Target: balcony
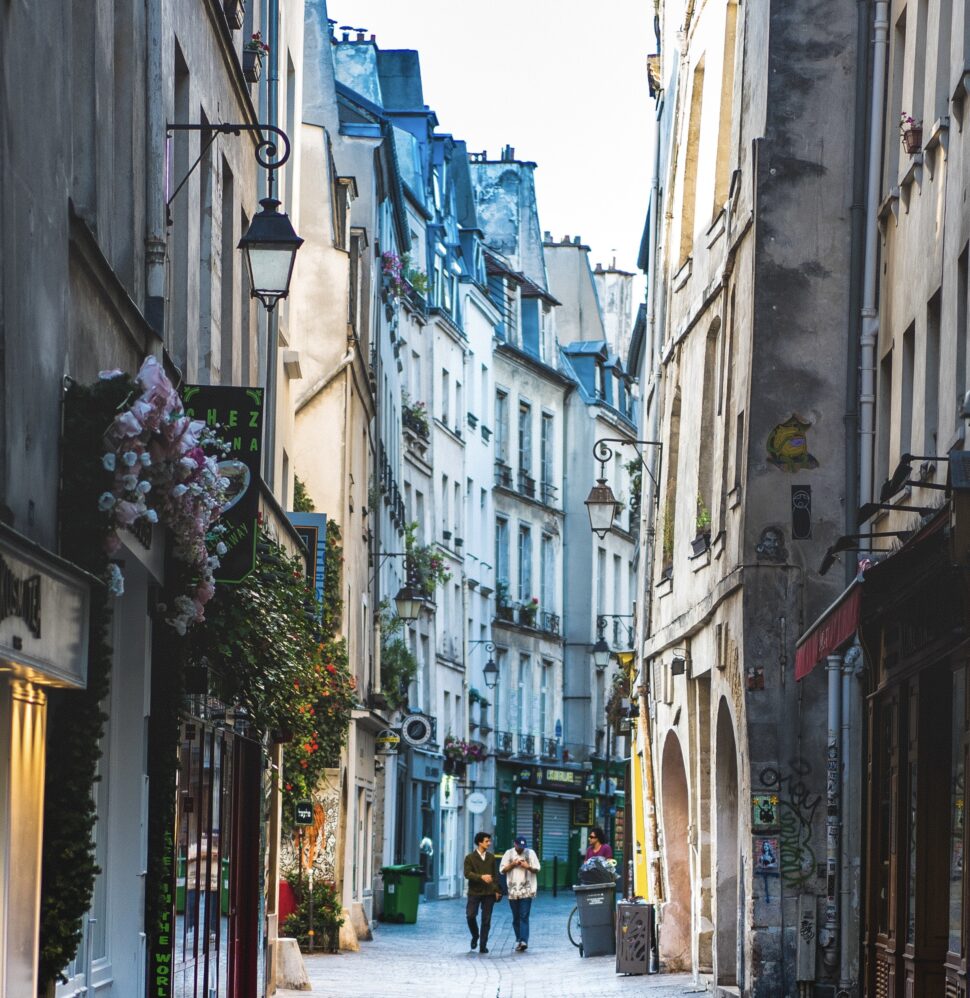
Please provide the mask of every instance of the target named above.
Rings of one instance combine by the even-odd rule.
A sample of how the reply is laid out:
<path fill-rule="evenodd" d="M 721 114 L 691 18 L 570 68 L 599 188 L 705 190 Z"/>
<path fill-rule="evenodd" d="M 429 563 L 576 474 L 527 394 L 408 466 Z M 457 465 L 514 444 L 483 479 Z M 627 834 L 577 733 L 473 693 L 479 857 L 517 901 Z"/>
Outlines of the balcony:
<path fill-rule="evenodd" d="M 506 756 L 512 755 L 514 750 L 514 741 L 512 732 L 500 731 L 496 731 L 495 736 L 495 751 L 497 755 Z"/>
<path fill-rule="evenodd" d="M 536 482 L 534 478 L 529 475 L 526 471 L 520 469 L 518 473 L 518 491 L 523 495 L 531 499 L 535 499 L 536 495 Z"/>
<path fill-rule="evenodd" d="M 495 461 L 495 482 L 496 486 L 512 490 L 512 468 L 508 465 L 500 461 Z"/>
<path fill-rule="evenodd" d="M 541 757 L 545 760 L 556 760 L 559 756 L 559 747 L 555 738 L 545 737 L 541 739 Z"/>
<path fill-rule="evenodd" d="M 539 627 L 542 631 L 556 635 L 560 635 L 560 618 L 558 614 L 542 611 L 539 615 Z"/>
<path fill-rule="evenodd" d="M 558 488 L 546 482 L 542 482 L 540 488 L 540 495 L 542 503 L 549 506 L 558 506 Z"/>
<path fill-rule="evenodd" d="M 517 740 L 517 751 L 519 755 L 531 757 L 535 757 L 535 736 L 530 734 L 527 735 L 519 733 Z"/>
<path fill-rule="evenodd" d="M 402 423 L 405 429 L 410 431 L 425 441 L 430 440 L 430 430 L 427 415 L 423 405 L 419 406 L 403 405 L 402 410 Z"/>

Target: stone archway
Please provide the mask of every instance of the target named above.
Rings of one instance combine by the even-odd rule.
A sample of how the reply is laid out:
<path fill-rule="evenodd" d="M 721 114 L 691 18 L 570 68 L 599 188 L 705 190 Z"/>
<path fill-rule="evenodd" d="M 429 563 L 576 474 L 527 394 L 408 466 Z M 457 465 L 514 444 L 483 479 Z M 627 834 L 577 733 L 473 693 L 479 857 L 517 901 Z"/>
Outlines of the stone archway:
<path fill-rule="evenodd" d="M 738 980 L 738 936 L 740 895 L 739 888 L 739 806 L 737 748 L 733 722 L 727 701 L 722 699 L 718 708 L 715 740 L 715 790 L 713 804 L 714 809 L 715 849 L 714 861 L 716 890 L 715 913 L 715 979 L 717 984 L 734 985 Z"/>
<path fill-rule="evenodd" d="M 692 931 L 691 924 L 691 882 L 688 834 L 689 816 L 689 795 L 685 765 L 679 740 L 673 732 L 669 732 L 664 745 L 661 763 L 661 782 L 663 835 L 667 898 L 662 910 L 662 918 L 659 935 L 660 957 L 664 969 L 671 972 L 691 970 Z"/>

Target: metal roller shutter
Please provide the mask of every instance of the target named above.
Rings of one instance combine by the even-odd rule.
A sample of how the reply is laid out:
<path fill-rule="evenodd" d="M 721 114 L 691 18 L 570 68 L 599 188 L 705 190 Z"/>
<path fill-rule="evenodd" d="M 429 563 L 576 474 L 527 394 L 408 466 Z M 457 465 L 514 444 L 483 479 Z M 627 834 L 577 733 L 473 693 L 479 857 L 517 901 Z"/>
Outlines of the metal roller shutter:
<path fill-rule="evenodd" d="M 543 803 L 542 847 L 539 851 L 542 862 L 550 862 L 554 856 L 561 861 L 567 860 L 569 853 L 570 801 L 556 798 L 544 798 Z"/>

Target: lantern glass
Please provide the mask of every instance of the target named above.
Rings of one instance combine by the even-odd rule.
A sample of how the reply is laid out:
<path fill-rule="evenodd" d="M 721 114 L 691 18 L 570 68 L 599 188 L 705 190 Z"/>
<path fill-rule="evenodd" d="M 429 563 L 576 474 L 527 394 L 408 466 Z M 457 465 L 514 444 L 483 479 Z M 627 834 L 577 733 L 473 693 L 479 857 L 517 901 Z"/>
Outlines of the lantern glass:
<path fill-rule="evenodd" d="M 253 219 L 247 232 L 240 241 L 238 248 L 244 250 L 251 289 L 251 295 L 260 299 L 266 308 L 271 311 L 279 299 L 287 297 L 296 254 L 303 241 L 296 233 L 287 215 L 278 211 L 279 201 L 271 198 L 261 200 L 262 209 Z"/>
<path fill-rule="evenodd" d="M 592 650 L 592 654 L 595 667 L 599 671 L 605 670 L 609 663 L 611 655 L 611 650 L 604 638 L 600 636 L 594 645 Z"/>
<path fill-rule="evenodd" d="M 400 589 L 395 599 L 395 603 L 398 615 L 405 623 L 416 621 L 425 602 L 422 595 L 418 590 L 405 586 Z"/>
<path fill-rule="evenodd" d="M 499 671 L 494 659 L 489 658 L 484 668 L 484 677 L 485 685 L 490 689 L 494 689 L 498 683 Z"/>
<path fill-rule="evenodd" d="M 602 539 L 612 527 L 615 517 L 619 509 L 619 504 L 606 480 L 601 478 L 592 488 L 585 502 L 588 512 L 592 531 Z"/>

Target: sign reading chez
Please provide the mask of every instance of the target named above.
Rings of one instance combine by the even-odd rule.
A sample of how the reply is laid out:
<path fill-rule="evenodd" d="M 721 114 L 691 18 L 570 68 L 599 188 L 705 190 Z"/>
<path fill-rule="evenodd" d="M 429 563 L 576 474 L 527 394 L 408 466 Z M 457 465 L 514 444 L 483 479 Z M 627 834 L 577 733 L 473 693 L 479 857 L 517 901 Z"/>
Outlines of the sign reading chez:
<path fill-rule="evenodd" d="M 219 428 L 220 436 L 229 446 L 229 453 L 220 456 L 219 473 L 229 480 L 228 501 L 222 510 L 221 523 L 227 528 L 221 539 L 228 551 L 220 557 L 220 566 L 215 573 L 216 582 L 237 583 L 243 581 L 255 566 L 261 461 L 263 410 L 263 389 L 233 386 L 193 385 L 182 390 L 188 416 Z"/>
<path fill-rule="evenodd" d="M 89 579 L 83 573 L 7 527 L 0 525 L 0 664 L 20 678 L 48 685 L 82 687 L 86 684 L 89 601 Z"/>

